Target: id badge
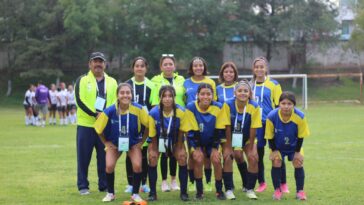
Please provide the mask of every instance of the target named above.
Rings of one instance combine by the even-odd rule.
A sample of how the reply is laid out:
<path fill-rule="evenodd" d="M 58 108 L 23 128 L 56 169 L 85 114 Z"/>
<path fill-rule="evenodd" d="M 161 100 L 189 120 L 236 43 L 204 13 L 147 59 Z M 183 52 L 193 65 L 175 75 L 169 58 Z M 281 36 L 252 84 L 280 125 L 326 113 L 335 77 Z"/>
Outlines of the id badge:
<path fill-rule="evenodd" d="M 97 96 L 95 104 L 95 109 L 98 111 L 103 111 L 103 110 L 105 106 L 106 101 L 105 98 L 104 98 Z"/>
<path fill-rule="evenodd" d="M 158 151 L 161 153 L 165 153 L 166 151 L 166 146 L 164 145 L 168 144 L 168 139 L 166 139 L 166 140 L 161 137 L 159 138 Z"/>
<path fill-rule="evenodd" d="M 128 136 L 123 134 L 123 135 L 120 136 L 118 140 L 118 151 L 122 151 L 125 152 L 129 151 L 129 138 Z"/>
<path fill-rule="evenodd" d="M 241 148 L 243 145 L 243 133 L 241 132 L 233 132 L 232 139 L 232 147 L 236 148 L 235 147 Z"/>

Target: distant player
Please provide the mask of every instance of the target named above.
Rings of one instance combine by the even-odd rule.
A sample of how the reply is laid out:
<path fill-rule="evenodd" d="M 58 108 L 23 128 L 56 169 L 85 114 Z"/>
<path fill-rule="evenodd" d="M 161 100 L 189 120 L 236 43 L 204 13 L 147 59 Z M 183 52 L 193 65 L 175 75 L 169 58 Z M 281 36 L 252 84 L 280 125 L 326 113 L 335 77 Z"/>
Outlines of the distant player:
<path fill-rule="evenodd" d="M 305 176 L 303 166 L 303 161 L 304 161 L 302 144 L 305 137 L 308 137 L 310 133 L 306 118 L 303 112 L 295 107 L 296 101 L 294 94 L 290 92 L 283 92 L 279 99 L 279 108 L 276 109 L 270 112 L 267 117 L 266 124 L 265 139 L 269 139 L 269 145 L 271 149 L 270 160 L 272 160 L 272 177 L 274 189 L 273 199 L 280 200 L 282 196 L 281 183 L 281 166 L 285 156 L 291 161 L 295 169 L 294 173 L 296 182 L 296 198 L 300 200 L 306 200 L 307 198 L 304 189 L 304 180 Z"/>
<path fill-rule="evenodd" d="M 32 84 L 30 84 L 30 85 L 27 91 L 26 91 L 23 103 L 25 111 L 25 123 L 27 126 L 30 125 L 35 125 L 34 123 L 33 108 L 32 110 L 33 103 L 32 96 L 32 92 L 34 92 L 35 88 L 36 87 Z"/>
<path fill-rule="evenodd" d="M 48 109 L 49 100 L 48 102 L 49 96 L 49 91 L 47 87 L 40 82 L 38 82 L 38 85 L 36 89 L 35 95 L 36 103 L 37 101 L 36 107 L 37 111 L 42 113 L 42 117 L 40 120 L 40 126 L 44 127 L 46 123 L 46 120 Z"/>
<path fill-rule="evenodd" d="M 68 121 L 72 124 L 76 124 L 77 119 L 76 114 L 76 104 L 75 99 L 74 88 L 72 84 L 70 84 L 69 86 L 68 84 L 67 97 L 67 103 Z"/>
<path fill-rule="evenodd" d="M 57 105 L 57 93 L 56 86 L 55 84 L 51 84 L 49 92 L 49 103 L 50 101 L 49 110 L 49 124 L 52 125 L 56 125 L 57 121 L 56 117 Z"/>
<path fill-rule="evenodd" d="M 63 82 L 61 82 L 60 85 L 60 87 L 57 93 L 57 108 L 59 115 L 60 121 L 60 125 L 67 125 L 68 123 L 66 116 L 67 106 L 67 91 L 65 87 L 65 83 Z"/>

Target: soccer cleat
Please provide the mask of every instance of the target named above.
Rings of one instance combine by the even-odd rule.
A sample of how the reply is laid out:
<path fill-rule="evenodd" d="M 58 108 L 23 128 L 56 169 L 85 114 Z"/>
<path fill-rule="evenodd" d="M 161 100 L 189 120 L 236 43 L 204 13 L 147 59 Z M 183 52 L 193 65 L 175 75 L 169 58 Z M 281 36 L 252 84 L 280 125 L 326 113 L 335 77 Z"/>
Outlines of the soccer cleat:
<path fill-rule="evenodd" d="M 105 197 L 104 197 L 102 201 L 105 202 L 110 202 L 115 200 L 115 195 L 112 193 L 107 193 Z"/>
<path fill-rule="evenodd" d="M 170 187 L 166 180 L 163 180 L 161 186 L 162 193 L 163 192 L 169 192 L 170 191 Z"/>
<path fill-rule="evenodd" d="M 172 191 L 176 191 L 180 190 L 180 187 L 178 185 L 176 180 L 175 179 L 171 181 L 171 186 L 170 187 Z"/>
<path fill-rule="evenodd" d="M 307 198 L 305 192 L 302 190 L 301 190 L 297 192 L 296 195 L 296 199 L 301 200 L 307 200 Z"/>
<path fill-rule="evenodd" d="M 156 201 L 157 199 L 157 195 L 155 194 L 149 194 L 148 199 L 148 201 Z"/>
<path fill-rule="evenodd" d="M 257 187 L 256 192 L 261 193 L 259 192 L 264 192 L 266 190 L 267 186 L 268 185 L 264 182 L 262 182 L 261 184 L 260 182 L 258 189 Z"/>
<path fill-rule="evenodd" d="M 246 191 L 246 196 L 250 199 L 252 199 L 257 200 L 258 198 L 255 193 L 253 189 L 249 190 Z"/>
<path fill-rule="evenodd" d="M 197 199 L 195 200 L 203 200 L 204 198 L 204 197 L 203 193 L 197 193 L 195 198 Z"/>
<path fill-rule="evenodd" d="M 128 193 L 132 193 L 133 189 L 133 186 L 129 185 L 127 185 L 125 191 L 123 192 Z"/>
<path fill-rule="evenodd" d="M 188 186 L 188 191 L 193 192 L 197 191 L 196 190 L 195 184 L 190 182 Z"/>
<path fill-rule="evenodd" d="M 274 191 L 273 198 L 275 200 L 281 200 L 282 196 L 282 193 L 280 189 L 278 188 Z"/>
<path fill-rule="evenodd" d="M 288 185 L 286 183 L 282 183 L 280 186 L 281 191 L 284 193 L 289 193 Z"/>
<path fill-rule="evenodd" d="M 210 183 L 206 183 L 205 187 L 205 191 L 210 192 L 213 190 L 211 182 Z"/>
<path fill-rule="evenodd" d="M 244 193 L 247 192 L 248 189 L 244 187 L 243 186 L 242 190 Z"/>
<path fill-rule="evenodd" d="M 217 199 L 222 200 L 226 200 L 226 196 L 225 196 L 224 192 L 220 191 L 222 192 L 216 192 L 216 195 Z"/>
<path fill-rule="evenodd" d="M 140 204 L 144 202 L 146 203 L 140 196 L 139 194 L 133 194 L 131 197 L 131 201 L 137 204 Z"/>
<path fill-rule="evenodd" d="M 79 190 L 80 195 L 89 195 L 90 193 L 89 189 L 83 189 Z"/>
<path fill-rule="evenodd" d="M 145 193 L 149 193 L 150 191 L 150 189 L 148 185 L 146 184 L 145 184 L 141 186 L 140 191 L 141 192 Z"/>
<path fill-rule="evenodd" d="M 230 200 L 235 200 L 236 198 L 232 190 L 227 190 L 225 194 L 227 199 Z"/>
<path fill-rule="evenodd" d="M 180 199 L 183 201 L 189 201 L 189 197 L 187 193 L 183 194 L 180 194 Z"/>

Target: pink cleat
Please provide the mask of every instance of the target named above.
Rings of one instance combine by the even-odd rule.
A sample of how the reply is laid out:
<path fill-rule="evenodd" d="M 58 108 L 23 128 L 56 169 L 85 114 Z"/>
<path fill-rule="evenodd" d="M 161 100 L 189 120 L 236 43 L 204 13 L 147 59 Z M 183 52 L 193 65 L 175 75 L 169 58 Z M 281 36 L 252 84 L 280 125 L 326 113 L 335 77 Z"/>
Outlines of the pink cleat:
<path fill-rule="evenodd" d="M 280 189 L 279 188 L 275 190 L 273 196 L 273 200 L 281 200 L 282 196 L 282 193 Z"/>
<path fill-rule="evenodd" d="M 285 183 L 282 183 L 280 186 L 281 191 L 284 193 L 290 193 L 288 187 L 289 186 Z"/>
<path fill-rule="evenodd" d="M 261 193 L 259 192 L 264 192 L 266 190 L 267 186 L 268 185 L 264 182 L 262 182 L 261 184 L 260 182 L 258 189 L 257 187 L 256 192 Z"/>
<path fill-rule="evenodd" d="M 296 197 L 298 200 L 307 200 L 307 198 L 305 192 L 302 190 L 301 190 L 297 192 Z"/>

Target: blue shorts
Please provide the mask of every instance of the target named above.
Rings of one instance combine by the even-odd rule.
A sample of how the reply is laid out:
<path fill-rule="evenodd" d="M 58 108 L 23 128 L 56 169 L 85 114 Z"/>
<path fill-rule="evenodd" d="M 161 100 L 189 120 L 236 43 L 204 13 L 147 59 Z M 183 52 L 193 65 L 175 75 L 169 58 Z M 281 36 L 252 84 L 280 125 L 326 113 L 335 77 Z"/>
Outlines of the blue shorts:
<path fill-rule="evenodd" d="M 294 157 L 295 152 L 293 151 L 294 152 L 288 151 L 290 152 L 284 151 L 280 151 L 281 156 L 282 158 L 282 162 L 284 159 L 286 155 L 288 159 L 288 161 L 292 161 Z"/>
<path fill-rule="evenodd" d="M 265 138 L 264 139 L 265 131 L 266 123 L 264 122 L 262 122 L 262 127 L 257 129 L 256 133 L 257 143 L 257 148 L 261 148 L 265 147 L 266 143 L 267 142 Z"/>

